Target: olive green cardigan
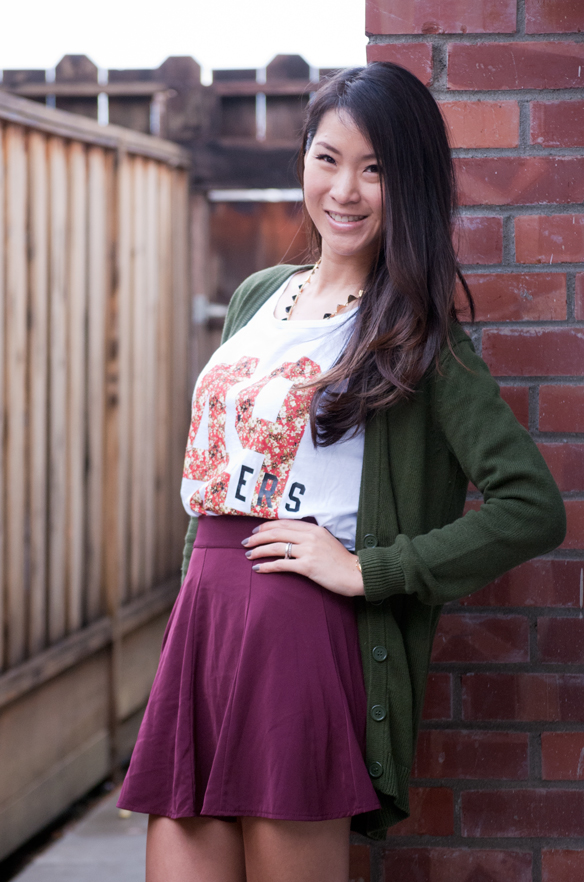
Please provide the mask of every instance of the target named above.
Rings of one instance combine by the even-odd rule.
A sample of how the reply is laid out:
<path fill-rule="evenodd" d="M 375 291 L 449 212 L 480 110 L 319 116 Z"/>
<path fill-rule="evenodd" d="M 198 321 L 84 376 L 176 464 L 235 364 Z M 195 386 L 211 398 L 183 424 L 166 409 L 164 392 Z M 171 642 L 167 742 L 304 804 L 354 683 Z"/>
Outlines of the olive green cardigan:
<path fill-rule="evenodd" d="M 381 810 L 353 818 L 353 828 L 373 838 L 384 838 L 387 827 L 408 816 L 408 783 L 413 760 L 433 639 L 442 605 L 477 590 L 507 570 L 562 543 L 565 533 L 565 513 L 560 494 L 535 444 L 500 397 L 498 386 L 460 325 L 452 325 L 451 344 L 443 347 L 439 369 L 428 372 L 412 399 L 377 414 L 366 426 L 356 541 L 363 574 L 365 597 L 356 599 L 358 624 L 368 705 L 366 763 L 381 802 Z M 279 266 L 252 275 L 234 293 L 225 322 L 224 340 L 240 329 L 287 277 L 303 268 L 294 266 Z M 469 479 L 483 492 L 484 504 L 462 516 Z M 198 520 L 192 518 L 187 535 L 183 567 L 186 573 Z"/>

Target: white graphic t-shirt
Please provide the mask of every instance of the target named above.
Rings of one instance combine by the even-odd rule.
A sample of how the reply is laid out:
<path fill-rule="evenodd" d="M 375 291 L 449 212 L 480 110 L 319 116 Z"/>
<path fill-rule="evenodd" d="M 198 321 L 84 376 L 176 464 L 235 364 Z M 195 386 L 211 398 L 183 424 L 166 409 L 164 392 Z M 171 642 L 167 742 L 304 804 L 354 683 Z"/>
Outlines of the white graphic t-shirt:
<path fill-rule="evenodd" d="M 192 411 L 181 490 L 184 507 L 189 515 L 249 515 L 264 518 L 300 518 L 311 516 L 350 549 L 354 548 L 364 441 L 363 430 L 328 447 L 313 446 L 308 416 L 314 389 L 296 385 L 320 375 L 334 364 L 350 336 L 356 311 L 325 320 L 285 321 L 274 318 L 274 310 L 288 279 L 244 326 L 216 351 L 197 380 L 193 396 Z"/>

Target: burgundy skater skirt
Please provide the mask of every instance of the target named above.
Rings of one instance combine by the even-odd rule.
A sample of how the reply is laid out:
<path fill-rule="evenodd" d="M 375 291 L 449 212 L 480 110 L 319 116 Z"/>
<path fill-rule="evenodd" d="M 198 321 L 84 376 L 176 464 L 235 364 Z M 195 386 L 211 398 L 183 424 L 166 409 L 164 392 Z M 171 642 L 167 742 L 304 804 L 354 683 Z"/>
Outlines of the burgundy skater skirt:
<path fill-rule="evenodd" d="M 347 817 L 380 808 L 364 762 L 366 699 L 353 600 L 333 593 L 304 577 L 292 573 L 256 574 L 241 543 L 261 521 L 247 516 L 201 517 L 189 569 L 166 628 L 158 670 L 118 805 L 126 809 L 175 818 L 205 815 L 223 818 L 249 816 L 310 821 Z"/>

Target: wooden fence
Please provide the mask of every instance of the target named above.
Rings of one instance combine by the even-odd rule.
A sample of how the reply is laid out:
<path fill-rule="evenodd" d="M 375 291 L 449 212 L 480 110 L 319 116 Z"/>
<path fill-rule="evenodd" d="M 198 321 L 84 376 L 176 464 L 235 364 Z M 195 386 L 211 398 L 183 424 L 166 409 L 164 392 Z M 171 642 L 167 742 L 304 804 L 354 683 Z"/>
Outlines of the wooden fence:
<path fill-rule="evenodd" d="M 178 588 L 178 573 L 186 519 L 180 503 L 179 489 L 188 420 L 187 352 L 188 340 L 188 154 L 174 144 L 129 130 L 107 126 L 0 93 L 0 769 L 0 858 L 8 853 L 106 775 L 131 746 L 155 668 L 165 616 Z"/>

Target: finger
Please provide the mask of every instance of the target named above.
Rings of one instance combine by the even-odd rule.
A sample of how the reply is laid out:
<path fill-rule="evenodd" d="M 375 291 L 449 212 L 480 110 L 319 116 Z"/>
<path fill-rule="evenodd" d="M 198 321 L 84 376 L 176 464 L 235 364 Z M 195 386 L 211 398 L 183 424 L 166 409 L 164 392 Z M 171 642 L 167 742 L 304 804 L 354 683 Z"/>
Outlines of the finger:
<path fill-rule="evenodd" d="M 276 524 L 253 534 L 243 541 L 244 547 L 251 548 L 260 545 L 277 542 L 299 544 L 313 532 L 309 530 L 297 530 L 288 526 Z M 305 525 L 314 529 L 321 530 L 314 525 Z"/>
<path fill-rule="evenodd" d="M 276 542 L 278 543 L 263 544 L 261 545 L 246 551 L 246 557 L 251 560 L 263 557 L 281 557 L 288 559 L 295 557 L 294 552 L 294 544 L 290 543 Z M 289 545 L 291 546 L 288 556 L 286 553 Z"/>
<path fill-rule="evenodd" d="M 278 519 L 264 522 L 253 530 L 252 534 L 264 533 L 267 531 L 279 528 L 283 528 L 298 532 L 308 532 L 315 529 L 319 529 L 318 525 L 295 519 Z"/>
<path fill-rule="evenodd" d="M 303 574 L 303 566 L 300 560 L 292 558 L 286 559 L 281 557 L 264 563 L 257 563 L 251 568 L 256 572 L 260 574 L 284 572 L 294 572 L 299 574 Z"/>

